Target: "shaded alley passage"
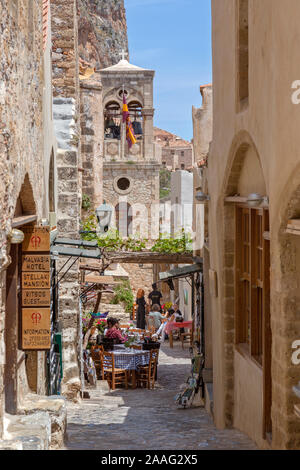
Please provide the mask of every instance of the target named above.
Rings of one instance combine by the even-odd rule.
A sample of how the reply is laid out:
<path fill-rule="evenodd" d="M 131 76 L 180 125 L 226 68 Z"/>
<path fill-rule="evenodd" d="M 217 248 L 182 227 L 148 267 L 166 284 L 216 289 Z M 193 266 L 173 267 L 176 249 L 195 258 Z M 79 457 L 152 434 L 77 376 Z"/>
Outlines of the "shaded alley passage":
<path fill-rule="evenodd" d="M 183 351 L 180 343 L 174 343 L 174 349 L 170 349 L 168 344 L 162 345 L 159 357 L 158 382 L 154 390 L 140 389 L 132 390 L 118 389 L 109 393 L 105 382 L 98 381 L 98 389 L 90 392 L 91 399 L 85 400 L 80 404 L 68 403 L 68 437 L 65 448 L 72 450 L 80 449 L 99 450 L 198 450 L 224 449 L 243 450 L 257 449 L 255 445 L 247 436 L 235 430 L 216 430 L 211 418 L 203 408 L 185 409 L 178 409 L 174 401 L 174 396 L 180 391 L 180 385 L 186 381 L 190 367 L 189 353 L 187 349 Z"/>

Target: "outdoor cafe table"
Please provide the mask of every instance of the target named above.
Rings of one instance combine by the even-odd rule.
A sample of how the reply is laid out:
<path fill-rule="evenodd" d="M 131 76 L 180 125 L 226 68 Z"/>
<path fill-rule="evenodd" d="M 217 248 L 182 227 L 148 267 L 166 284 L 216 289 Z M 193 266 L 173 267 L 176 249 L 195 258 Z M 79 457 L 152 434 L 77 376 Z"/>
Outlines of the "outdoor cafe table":
<path fill-rule="evenodd" d="M 132 383 L 132 388 L 135 389 L 136 387 L 136 371 L 139 366 L 144 366 L 149 364 L 150 356 L 150 352 L 146 351 L 133 349 L 117 346 L 117 350 L 110 351 L 114 356 L 115 368 L 123 369 L 131 371 Z"/>
<path fill-rule="evenodd" d="M 168 322 L 165 328 L 165 333 L 169 335 L 169 343 L 171 348 L 173 348 L 173 336 L 172 331 L 177 329 L 184 328 L 192 329 L 192 321 L 185 321 L 181 322 Z"/>

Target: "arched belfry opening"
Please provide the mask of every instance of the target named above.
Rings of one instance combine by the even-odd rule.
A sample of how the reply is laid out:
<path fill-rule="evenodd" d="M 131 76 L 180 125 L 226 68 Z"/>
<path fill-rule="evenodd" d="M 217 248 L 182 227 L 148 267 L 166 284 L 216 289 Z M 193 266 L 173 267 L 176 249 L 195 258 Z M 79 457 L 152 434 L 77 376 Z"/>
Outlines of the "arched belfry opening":
<path fill-rule="evenodd" d="M 116 101 L 111 101 L 106 104 L 104 112 L 105 139 L 112 139 L 121 140 L 121 127 L 122 115 L 120 103 Z"/>
<path fill-rule="evenodd" d="M 128 104 L 128 108 L 134 132 L 138 140 L 141 140 L 143 136 L 143 109 L 142 104 L 138 101 L 130 101 Z"/>
<path fill-rule="evenodd" d="M 224 274 L 223 278 L 225 349 L 225 360 L 227 364 L 225 385 L 228 398 L 226 411 L 227 425 L 233 425 L 247 432 L 253 415 L 262 421 L 258 425 L 262 432 L 260 438 L 264 439 L 272 432 L 271 417 L 272 392 L 271 387 L 271 338 L 270 315 L 270 229 L 269 212 L 266 185 L 258 152 L 248 133 L 241 132 L 236 138 L 232 146 L 230 162 L 225 181 L 224 192 L 225 199 L 223 208 L 224 222 Z M 243 416 L 246 409 L 249 415 L 247 419 Z M 257 198 L 256 202 L 251 200 L 253 193 Z"/>

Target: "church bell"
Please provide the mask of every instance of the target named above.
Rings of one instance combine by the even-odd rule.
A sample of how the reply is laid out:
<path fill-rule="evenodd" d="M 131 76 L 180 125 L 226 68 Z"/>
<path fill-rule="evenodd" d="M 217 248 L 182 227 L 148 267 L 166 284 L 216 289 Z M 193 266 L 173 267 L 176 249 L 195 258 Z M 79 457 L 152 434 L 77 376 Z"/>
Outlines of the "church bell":
<path fill-rule="evenodd" d="M 134 121 L 132 124 L 135 135 L 142 135 L 143 133 L 141 122 L 137 121 Z"/>

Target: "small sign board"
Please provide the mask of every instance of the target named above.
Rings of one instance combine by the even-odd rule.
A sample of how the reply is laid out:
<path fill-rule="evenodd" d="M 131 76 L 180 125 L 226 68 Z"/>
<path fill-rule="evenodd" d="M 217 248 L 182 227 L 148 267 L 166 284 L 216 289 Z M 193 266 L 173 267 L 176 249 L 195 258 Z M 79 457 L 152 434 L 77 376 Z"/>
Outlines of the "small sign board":
<path fill-rule="evenodd" d="M 51 343 L 51 329 L 50 312 L 50 308 L 22 308 L 22 349 L 27 350 L 45 350 L 50 349 Z"/>
<path fill-rule="evenodd" d="M 50 270 L 50 256 L 48 255 L 30 254 L 26 254 L 22 256 L 22 271 L 25 272 L 49 272 Z"/>
<path fill-rule="evenodd" d="M 50 252 L 50 227 L 36 226 L 31 226 L 27 227 L 24 227 L 22 230 L 25 236 L 23 241 L 22 248 L 23 252 Z"/>
<path fill-rule="evenodd" d="M 50 289 L 50 272 L 23 272 L 22 275 L 22 288 L 25 289 Z"/>
<path fill-rule="evenodd" d="M 48 289 L 36 289 L 32 290 L 27 289 L 23 289 L 22 292 L 22 306 L 25 307 L 46 307 L 50 305 L 50 290 Z"/>

